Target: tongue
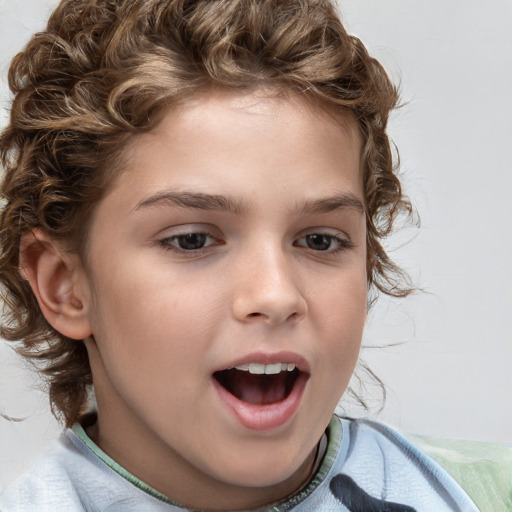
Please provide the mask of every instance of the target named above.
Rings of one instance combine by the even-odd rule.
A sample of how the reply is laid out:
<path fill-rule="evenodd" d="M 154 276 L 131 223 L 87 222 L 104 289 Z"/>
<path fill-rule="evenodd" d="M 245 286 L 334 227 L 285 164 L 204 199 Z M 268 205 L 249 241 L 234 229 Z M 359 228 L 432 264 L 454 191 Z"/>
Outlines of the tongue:
<path fill-rule="evenodd" d="M 229 370 L 221 381 L 225 388 L 240 400 L 248 403 L 260 405 L 265 405 L 283 401 L 288 395 L 290 391 L 290 384 L 287 382 L 290 377 L 288 373 L 283 372 L 273 375 L 255 375 L 245 371 Z"/>

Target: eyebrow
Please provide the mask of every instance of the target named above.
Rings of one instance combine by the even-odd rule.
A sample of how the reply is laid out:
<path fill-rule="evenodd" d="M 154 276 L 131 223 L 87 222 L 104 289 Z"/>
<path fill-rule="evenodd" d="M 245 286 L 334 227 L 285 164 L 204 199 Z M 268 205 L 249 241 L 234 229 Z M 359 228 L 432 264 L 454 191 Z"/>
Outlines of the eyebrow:
<path fill-rule="evenodd" d="M 155 194 L 137 204 L 135 210 L 148 207 L 164 205 L 213 211 L 225 211 L 236 214 L 241 214 L 244 210 L 241 201 L 229 196 L 191 192 L 184 192 L 164 191 Z"/>
<path fill-rule="evenodd" d="M 158 206 L 170 206 L 212 211 L 222 211 L 237 214 L 244 213 L 247 209 L 241 200 L 229 196 L 192 192 L 163 191 L 155 194 L 139 202 L 135 208 L 137 210 L 144 208 Z M 350 209 L 355 210 L 361 213 L 365 213 L 365 208 L 361 200 L 356 197 L 352 192 L 341 192 L 331 196 L 319 199 L 306 199 L 300 202 L 293 210 L 301 214 L 316 213 L 328 213 L 343 209 Z"/>
<path fill-rule="evenodd" d="M 343 209 L 351 209 L 363 214 L 365 211 L 364 203 L 351 192 L 340 192 L 332 196 L 314 200 L 307 199 L 300 203 L 297 209 L 300 213 L 328 213 Z"/>

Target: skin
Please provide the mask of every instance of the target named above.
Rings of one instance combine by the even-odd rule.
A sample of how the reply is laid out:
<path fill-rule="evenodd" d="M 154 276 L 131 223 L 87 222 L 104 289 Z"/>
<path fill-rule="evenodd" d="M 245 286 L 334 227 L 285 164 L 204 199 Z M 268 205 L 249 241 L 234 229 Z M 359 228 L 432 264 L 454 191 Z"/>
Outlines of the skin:
<path fill-rule="evenodd" d="M 97 207 L 92 220 L 84 266 L 75 265 L 60 300 L 78 303 L 94 380 L 98 404 L 98 423 L 87 431 L 94 441 L 123 467 L 164 494 L 190 508 L 231 510 L 254 508 L 282 500 L 302 487 L 311 477 L 312 455 L 352 374 L 358 356 L 367 306 L 365 225 L 362 188 L 360 168 L 361 141 L 354 120 L 349 116 L 334 116 L 296 96 L 272 97 L 262 91 L 246 95 L 231 92 L 213 91 L 193 98 L 185 107 L 169 111 L 156 129 L 131 141 L 125 156 L 126 167 Z M 276 428 L 257 430 L 245 427 L 219 397 L 212 384 L 212 372 L 231 366 L 237 360 L 253 353 L 273 354 L 288 350 L 307 361 L 310 376 L 298 409 L 288 421 Z M 160 196 L 185 192 L 227 196 L 233 204 L 229 210 L 180 206 Z M 187 233 L 208 233 L 203 248 L 191 250 L 178 247 Z M 320 201 L 340 195 L 346 200 L 330 210 Z"/>

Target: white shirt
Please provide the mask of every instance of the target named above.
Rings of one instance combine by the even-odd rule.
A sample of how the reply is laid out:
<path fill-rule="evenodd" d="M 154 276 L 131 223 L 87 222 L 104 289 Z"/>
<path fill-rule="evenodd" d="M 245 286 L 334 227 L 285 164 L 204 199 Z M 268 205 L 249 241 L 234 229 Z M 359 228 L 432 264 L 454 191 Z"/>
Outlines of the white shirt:
<path fill-rule="evenodd" d="M 397 432 L 379 423 L 344 419 L 333 417 L 328 429 L 328 447 L 314 478 L 307 487 L 294 496 L 265 510 L 274 512 L 347 512 L 479 512 L 477 508 L 465 492 L 446 471 Z M 83 428 L 78 425 L 71 430 L 66 430 L 46 455 L 28 473 L 5 490 L 0 497 L 0 511 L 5 512 L 84 512 L 140 511 L 147 512 L 183 512 L 183 508 L 124 470 L 88 438 Z"/>

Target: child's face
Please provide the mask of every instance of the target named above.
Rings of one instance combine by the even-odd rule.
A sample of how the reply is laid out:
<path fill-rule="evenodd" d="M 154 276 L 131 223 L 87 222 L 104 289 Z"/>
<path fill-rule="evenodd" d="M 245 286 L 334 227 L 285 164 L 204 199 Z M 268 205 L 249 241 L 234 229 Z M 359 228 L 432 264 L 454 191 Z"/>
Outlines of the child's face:
<path fill-rule="evenodd" d="M 92 339 L 87 341 L 98 399 L 99 421 L 95 437 L 101 446 L 126 468 L 161 491 L 189 505 L 244 508 L 285 496 L 301 485 L 310 473 L 311 455 L 347 385 L 358 356 L 367 304 L 365 223 L 360 165 L 360 141 L 355 123 L 350 117 L 336 120 L 299 98 L 269 99 L 263 93 L 248 95 L 213 92 L 194 98 L 187 107 L 169 112 L 157 129 L 132 141 L 126 156 L 127 167 L 98 206 L 92 219 L 86 269 L 90 301 L 88 308 Z M 260 376 L 231 367 L 254 364 L 252 370 L 260 371 L 264 362 L 274 375 Z M 287 365 L 295 365 L 299 371 L 288 371 Z"/>

